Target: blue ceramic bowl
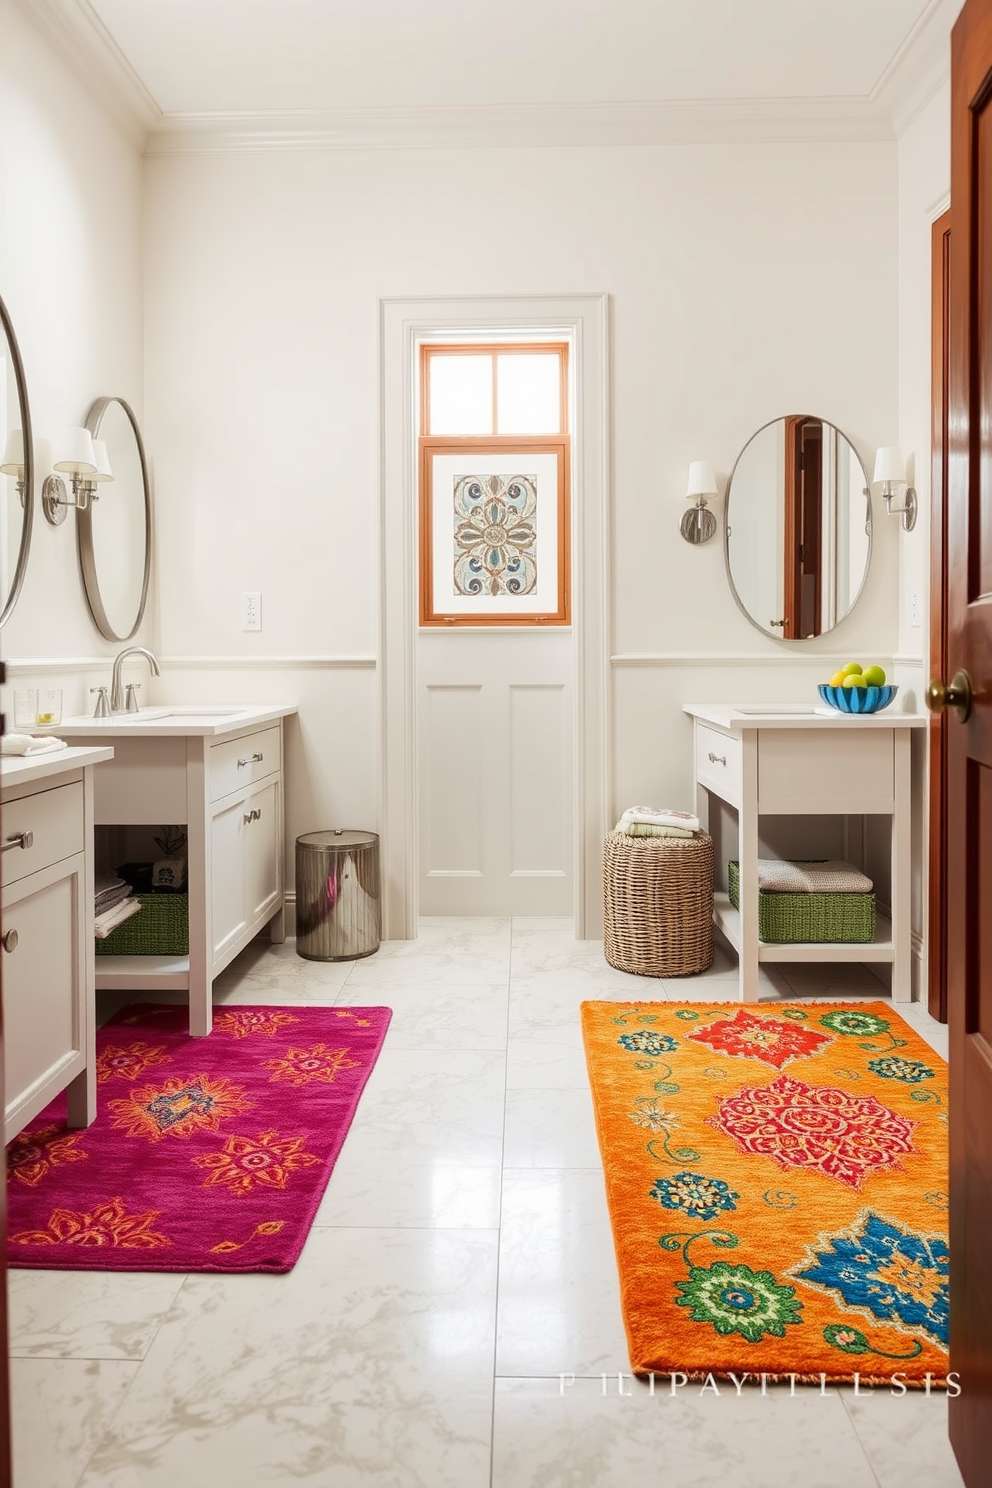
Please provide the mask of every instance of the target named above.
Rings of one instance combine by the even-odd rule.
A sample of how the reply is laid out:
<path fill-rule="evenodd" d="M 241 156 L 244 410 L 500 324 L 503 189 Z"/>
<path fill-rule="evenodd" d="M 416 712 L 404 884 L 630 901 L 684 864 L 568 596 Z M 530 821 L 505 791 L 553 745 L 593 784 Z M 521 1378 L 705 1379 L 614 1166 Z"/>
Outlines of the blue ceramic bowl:
<path fill-rule="evenodd" d="M 821 699 L 830 706 L 841 712 L 853 714 L 871 714 L 885 708 L 895 696 L 898 690 L 897 686 L 891 685 L 856 687 L 833 686 L 826 684 L 819 684 L 818 689 Z"/>

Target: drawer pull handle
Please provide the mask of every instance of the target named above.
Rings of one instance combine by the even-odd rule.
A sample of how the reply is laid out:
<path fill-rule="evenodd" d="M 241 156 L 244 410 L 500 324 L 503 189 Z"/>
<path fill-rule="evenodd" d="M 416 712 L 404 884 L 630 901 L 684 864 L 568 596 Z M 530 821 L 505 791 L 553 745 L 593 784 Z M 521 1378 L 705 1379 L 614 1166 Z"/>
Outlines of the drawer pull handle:
<path fill-rule="evenodd" d="M 254 808 L 249 812 L 244 813 L 243 819 L 245 824 L 261 819 L 261 810 L 257 808 Z"/>
<path fill-rule="evenodd" d="M 725 756 L 718 756 L 712 751 L 708 753 L 708 758 L 710 762 L 726 766 L 727 761 Z"/>
<path fill-rule="evenodd" d="M 6 952 L 11 953 L 16 950 L 19 939 L 18 933 L 15 928 L 11 928 L 2 936 L 2 944 L 3 948 Z"/>
<path fill-rule="evenodd" d="M 261 752 L 255 752 L 250 759 L 246 757 L 237 758 L 237 767 L 241 768 L 256 762 L 262 762 L 265 755 Z"/>
<path fill-rule="evenodd" d="M 32 848 L 34 839 L 32 830 L 27 830 L 15 836 L 8 838 L 3 844 L 0 852 L 5 852 L 16 848 L 27 849 Z"/>

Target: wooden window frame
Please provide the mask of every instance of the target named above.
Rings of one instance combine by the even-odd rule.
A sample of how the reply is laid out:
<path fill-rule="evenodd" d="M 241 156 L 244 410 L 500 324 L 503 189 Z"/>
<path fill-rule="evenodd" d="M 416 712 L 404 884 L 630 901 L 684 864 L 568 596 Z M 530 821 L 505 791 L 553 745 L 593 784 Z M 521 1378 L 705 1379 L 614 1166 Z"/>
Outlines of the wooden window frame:
<path fill-rule="evenodd" d="M 568 414 L 569 343 L 561 341 L 438 342 L 424 341 L 419 348 L 419 416 L 418 457 L 419 519 L 419 625 L 426 628 L 469 626 L 479 627 L 566 626 L 571 625 L 570 586 L 571 543 L 570 539 L 571 445 Z M 555 607 L 544 610 L 452 613 L 433 593 L 433 459 L 440 452 L 464 453 L 466 457 L 554 454 L 557 464 L 556 487 L 557 535 Z M 429 363 L 433 357 L 489 355 L 492 359 L 492 429 L 498 428 L 498 394 L 496 357 L 508 354 L 553 354 L 559 357 L 559 432 L 555 433 L 518 435 L 492 433 L 468 436 L 434 434 L 430 428 Z"/>

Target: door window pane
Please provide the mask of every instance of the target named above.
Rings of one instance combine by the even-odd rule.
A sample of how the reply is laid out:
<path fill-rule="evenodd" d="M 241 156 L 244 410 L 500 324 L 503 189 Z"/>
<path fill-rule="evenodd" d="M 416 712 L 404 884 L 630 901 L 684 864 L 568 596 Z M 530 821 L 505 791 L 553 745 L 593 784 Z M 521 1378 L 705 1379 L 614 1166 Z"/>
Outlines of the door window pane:
<path fill-rule="evenodd" d="M 497 401 L 499 434 L 549 434 L 561 432 L 560 413 L 561 394 L 560 385 L 561 357 L 556 353 L 507 353 L 497 355 Z"/>
<path fill-rule="evenodd" d="M 430 384 L 429 388 L 430 430 L 432 434 L 451 435 L 482 435 L 492 433 L 492 360 L 491 355 L 443 354 L 430 356 L 428 360 Z"/>

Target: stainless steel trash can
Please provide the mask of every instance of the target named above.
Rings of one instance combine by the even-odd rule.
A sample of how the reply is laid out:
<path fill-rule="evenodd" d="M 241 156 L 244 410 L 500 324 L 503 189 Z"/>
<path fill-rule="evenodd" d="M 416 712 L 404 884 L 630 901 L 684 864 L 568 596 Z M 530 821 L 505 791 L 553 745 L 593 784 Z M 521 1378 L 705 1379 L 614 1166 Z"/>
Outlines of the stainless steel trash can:
<path fill-rule="evenodd" d="M 296 839 L 296 896 L 297 952 L 302 958 L 318 960 L 350 960 L 367 956 L 379 949 L 381 928 L 379 834 L 342 828 L 303 834 Z"/>

